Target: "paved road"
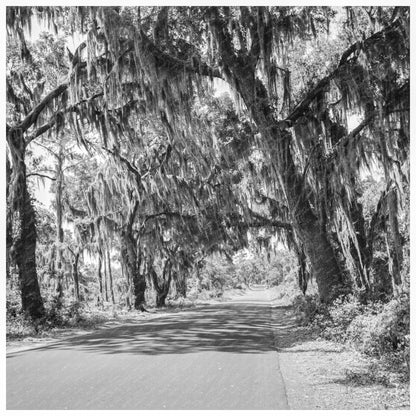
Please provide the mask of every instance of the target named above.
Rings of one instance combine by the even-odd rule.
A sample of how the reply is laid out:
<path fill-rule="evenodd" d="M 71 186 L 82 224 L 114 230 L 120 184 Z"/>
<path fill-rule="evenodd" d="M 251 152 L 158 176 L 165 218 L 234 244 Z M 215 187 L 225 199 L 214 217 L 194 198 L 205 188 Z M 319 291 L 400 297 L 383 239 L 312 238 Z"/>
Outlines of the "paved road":
<path fill-rule="evenodd" d="M 280 372 L 277 354 L 273 347 L 270 317 L 270 307 L 266 291 L 251 291 L 236 301 L 212 305 L 139 322 L 126 323 L 119 327 L 97 331 L 91 334 L 67 339 L 46 347 L 9 354 L 7 358 L 7 409 L 246 409 L 288 409 L 284 385 Z"/>

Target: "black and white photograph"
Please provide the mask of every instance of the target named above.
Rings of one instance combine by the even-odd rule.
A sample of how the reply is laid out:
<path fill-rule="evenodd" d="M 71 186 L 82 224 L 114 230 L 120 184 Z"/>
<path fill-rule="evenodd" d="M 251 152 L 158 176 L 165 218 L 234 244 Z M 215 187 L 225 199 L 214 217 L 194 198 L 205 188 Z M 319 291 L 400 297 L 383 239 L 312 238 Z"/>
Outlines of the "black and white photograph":
<path fill-rule="evenodd" d="M 1 11 L 3 18 L 2 59 L 6 84 L 2 90 L 5 168 L 3 195 L 4 277 L 2 298 L 5 339 L 2 411 L 89 410 L 228 411 L 351 410 L 414 410 L 410 395 L 411 341 L 410 240 L 411 186 L 410 140 L 411 128 L 411 5 L 366 5 L 365 1 L 358 5 L 237 4 L 223 5 L 103 4 L 43 5 L 6 2 Z"/>

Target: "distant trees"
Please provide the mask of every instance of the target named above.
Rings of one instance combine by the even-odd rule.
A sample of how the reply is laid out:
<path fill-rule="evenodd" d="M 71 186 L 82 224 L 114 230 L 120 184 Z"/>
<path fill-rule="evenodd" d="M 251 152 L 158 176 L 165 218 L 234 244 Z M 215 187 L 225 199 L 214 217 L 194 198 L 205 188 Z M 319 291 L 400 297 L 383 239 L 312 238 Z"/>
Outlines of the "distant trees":
<path fill-rule="evenodd" d="M 271 287 L 277 286 L 281 284 L 286 280 L 297 282 L 297 274 L 296 255 L 284 249 L 276 250 L 275 252 L 257 251 L 251 247 L 237 252 L 230 258 L 218 254 L 210 256 L 206 258 L 200 271 L 200 282 L 201 288 L 208 291 L 221 293 L 226 289 L 235 288 L 244 289 L 249 287 L 254 284 L 262 284 Z"/>

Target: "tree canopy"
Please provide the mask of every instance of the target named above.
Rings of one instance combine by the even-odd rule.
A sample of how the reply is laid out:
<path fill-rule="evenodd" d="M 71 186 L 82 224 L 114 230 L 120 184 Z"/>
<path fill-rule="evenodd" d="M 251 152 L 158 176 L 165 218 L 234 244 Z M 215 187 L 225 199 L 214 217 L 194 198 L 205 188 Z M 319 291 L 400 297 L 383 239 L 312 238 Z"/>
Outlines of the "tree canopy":
<path fill-rule="evenodd" d="M 247 245 L 248 235 L 255 236 L 258 244 L 267 245 L 272 234 L 297 255 L 299 266 L 299 283 L 304 291 L 311 276 L 316 280 L 321 300 L 328 303 L 344 292 L 358 291 L 364 299 L 375 294 L 375 288 L 383 287 L 387 295 L 402 286 L 406 278 L 403 266 L 404 248 L 408 247 L 408 232 L 405 225 L 409 191 L 409 7 L 147 7 L 7 7 L 8 50 L 7 73 L 7 138 L 10 166 L 8 185 L 8 212 L 10 235 L 8 247 L 13 254 L 19 271 L 24 309 L 34 318 L 42 315 L 42 302 L 37 280 L 35 251 L 37 239 L 34 210 L 28 188 L 28 153 L 35 140 L 53 137 L 66 148 L 72 139 L 91 156 L 84 180 L 57 201 L 77 225 L 79 248 L 91 244 L 103 259 L 111 239 L 119 241 L 119 251 L 128 280 L 133 283 L 136 309 L 144 306 L 146 283 L 153 282 L 162 302 L 172 279 L 178 281 L 206 255 L 218 251 L 228 254 Z M 55 29 L 57 36 L 44 35 L 32 45 L 25 34 L 37 17 Z M 368 190 L 367 178 L 375 178 L 384 185 L 369 214 L 362 199 Z M 74 52 L 65 49 L 64 37 L 77 32 L 81 42 Z M 377 253 L 386 252 L 384 267 Z"/>

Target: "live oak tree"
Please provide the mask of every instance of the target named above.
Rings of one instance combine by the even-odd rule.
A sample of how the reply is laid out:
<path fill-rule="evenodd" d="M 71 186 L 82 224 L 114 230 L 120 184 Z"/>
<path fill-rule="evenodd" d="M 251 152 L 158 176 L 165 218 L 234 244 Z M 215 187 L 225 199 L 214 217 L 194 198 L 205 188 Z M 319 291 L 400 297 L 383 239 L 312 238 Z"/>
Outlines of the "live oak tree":
<path fill-rule="evenodd" d="M 13 244 L 13 253 L 19 272 L 19 278 L 21 289 L 23 310 L 34 319 L 42 317 L 44 313 L 44 309 L 37 278 L 36 267 L 36 218 L 27 182 L 26 153 L 28 147 L 34 139 L 49 129 L 50 125 L 39 125 L 50 101 L 59 94 L 53 92 L 49 95 L 44 96 L 45 86 L 52 90 L 57 86 L 52 77 L 48 77 L 44 70 L 50 68 L 42 52 L 43 44 L 41 40 L 36 49 L 30 51 L 24 39 L 22 27 L 15 26 L 15 30 L 19 37 L 21 56 L 19 60 L 14 38 L 9 38 L 9 50 L 6 76 L 8 108 L 7 125 L 7 141 L 11 162 L 11 170 L 8 185 L 8 217 L 16 217 L 14 222 L 17 236 Z"/>
<path fill-rule="evenodd" d="M 253 198 L 269 204 L 269 220 L 282 226 L 303 262 L 306 258 L 317 282 L 321 300 L 328 303 L 349 287 L 343 270 L 346 264 L 364 291 L 371 290 L 368 271 L 371 260 L 371 244 L 363 224 L 357 184 L 364 168 L 374 169 L 374 163 L 383 169 L 387 188 L 385 202 L 394 273 L 399 284 L 402 243 L 396 215 L 405 200 L 408 179 L 409 117 L 409 9 L 404 7 L 346 8 L 337 11 L 327 7 L 105 7 L 43 8 L 8 8 L 7 19 L 8 27 L 20 41 L 22 56 L 27 54 L 22 28 L 36 12 L 50 21 L 68 18 L 87 38 L 70 57 L 70 66 L 66 78 L 39 101 L 25 118 L 8 126 L 8 141 L 13 163 L 11 192 L 23 226 L 29 226 L 32 215 L 25 186 L 24 149 L 29 141 L 54 126 L 71 125 L 81 143 L 85 143 L 84 125 L 94 126 L 101 135 L 103 146 L 124 164 L 119 151 L 121 141 L 140 146 L 140 126 L 137 122 L 143 115 L 155 117 L 163 127 L 166 142 L 156 153 L 162 161 L 169 147 L 178 152 L 179 168 L 189 174 L 188 160 L 182 157 L 182 149 L 196 152 L 201 171 L 208 180 L 221 163 L 216 136 L 204 133 L 205 141 L 194 139 L 201 133 L 201 122 L 195 110 L 200 100 L 217 78 L 233 92 L 235 107 L 241 116 L 248 117 L 254 134 L 247 134 L 236 152 L 236 159 L 254 164 L 250 181 L 255 193 L 247 198 L 243 185 L 239 196 L 232 199 L 246 223 L 252 220 L 253 213 L 245 208 L 244 199 Z M 323 42 L 331 33 L 331 24 L 340 26 L 339 15 L 345 16 L 343 29 L 347 35 L 339 42 L 345 46 L 337 61 L 320 68 L 319 75 L 302 89 L 290 84 L 292 73 L 299 74 L 291 62 L 293 51 L 300 42 L 313 49 L 313 38 Z M 142 171 L 131 172 L 136 178 L 129 210 L 135 212 L 142 184 Z M 170 178 L 159 168 L 161 181 L 177 195 L 183 191 L 175 174 Z M 35 293 L 36 274 L 33 265 L 21 263 L 22 281 L 31 281 Z M 347 128 L 352 112 L 359 115 L 359 123 L 353 130 Z M 215 193 L 215 207 L 231 202 Z M 160 183 L 151 186 L 157 194 Z M 54 110 L 46 115 L 46 106 Z"/>
<path fill-rule="evenodd" d="M 101 10 L 91 16 L 103 30 L 104 42 L 113 61 L 121 49 L 124 55 L 106 75 L 110 81 L 106 92 L 116 101 L 125 97 L 122 88 L 115 88 L 113 83 L 124 76 L 138 79 L 140 84 L 135 93 L 145 97 L 148 111 L 159 112 L 167 130 L 177 138 L 184 136 L 183 121 L 189 111 L 186 106 L 194 87 L 203 76 L 224 78 L 234 90 L 259 130 L 263 149 L 268 158 L 271 179 L 284 196 L 296 236 L 307 255 L 318 283 L 322 300 L 329 301 L 339 294 L 344 282 L 328 231 L 327 220 L 332 220 L 343 253 L 349 253 L 344 235 L 352 242 L 357 250 L 356 261 L 364 263 L 354 227 L 358 227 L 350 208 L 354 187 L 353 179 L 361 168 L 347 163 L 359 153 L 363 163 L 375 154 L 362 148 L 360 138 L 367 136 L 384 146 L 386 136 L 380 134 L 380 125 L 390 124 L 390 140 L 398 140 L 397 129 L 406 136 L 408 77 L 408 42 L 406 9 L 392 9 L 373 17 L 377 22 L 367 39 L 353 43 L 343 53 L 337 66 L 310 89 L 298 104 L 291 108 L 286 72 L 279 67 L 279 60 L 283 60 L 285 50 L 294 38 L 307 36 L 308 30 L 315 31 L 332 16 L 326 9 L 302 10 L 298 13 L 292 13 L 291 9 L 202 8 L 198 9 L 160 9 L 154 19 L 150 15 L 142 27 L 120 25 L 122 21 L 130 19 L 122 11 L 110 9 Z M 361 109 L 364 118 L 357 128 L 347 134 L 346 121 L 348 109 Z M 399 187 L 403 179 L 384 152 L 379 156 L 389 175 L 394 175 L 393 183 Z M 316 144 L 319 160 L 327 158 L 325 166 L 308 167 L 314 162 L 313 158 L 306 164 L 305 157 L 312 149 L 305 144 L 312 141 Z M 182 26 L 183 22 L 195 21 L 201 18 L 208 48 L 205 57 L 202 52 L 203 40 L 192 26 Z M 191 39 L 186 48 L 180 48 L 181 43 L 174 35 L 166 36 L 169 31 L 169 17 L 176 23 L 176 36 Z M 273 98 L 282 92 L 283 117 L 279 118 L 274 109 Z M 318 153 L 321 140 L 319 136 L 323 136 L 326 154 Z M 92 31 L 91 44 L 96 46 L 101 40 Z M 390 57 L 387 63 L 378 61 L 380 54 Z M 318 178 L 319 172 L 331 172 L 330 181 L 325 174 Z M 325 207 L 322 197 L 331 202 L 331 207 Z M 305 121 L 310 130 L 301 131 Z M 337 112 L 341 114 L 338 121 L 333 114 Z M 308 112 L 315 114 L 308 120 Z M 302 160 L 296 160 L 298 151 Z M 93 55 L 92 65 L 98 57 Z"/>

